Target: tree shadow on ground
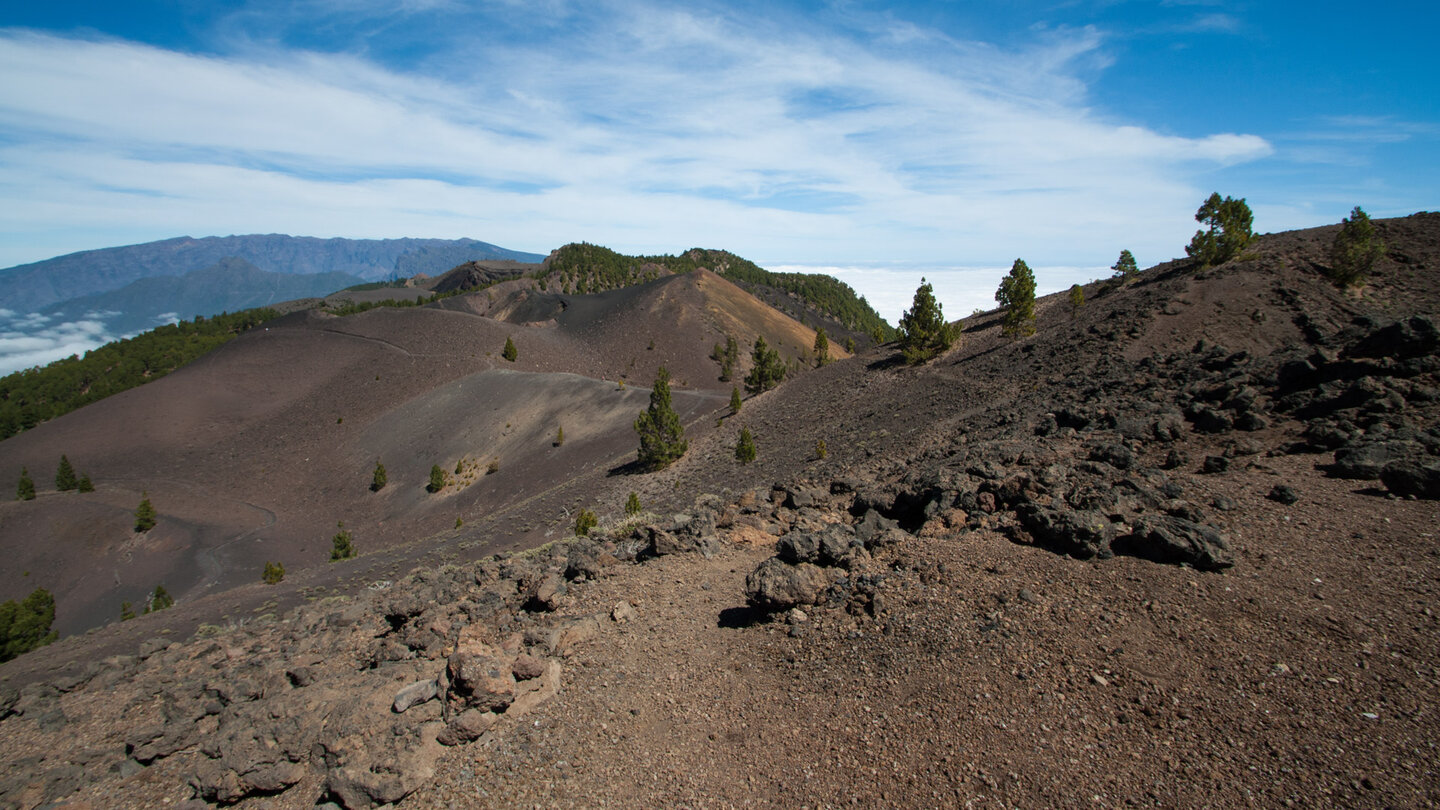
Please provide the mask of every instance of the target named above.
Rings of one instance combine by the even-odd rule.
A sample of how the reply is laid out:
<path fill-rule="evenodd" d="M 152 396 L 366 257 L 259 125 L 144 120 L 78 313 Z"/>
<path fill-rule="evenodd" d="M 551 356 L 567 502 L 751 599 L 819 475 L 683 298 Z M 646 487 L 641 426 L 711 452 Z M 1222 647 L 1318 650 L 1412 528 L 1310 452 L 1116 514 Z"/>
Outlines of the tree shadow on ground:
<path fill-rule="evenodd" d="M 628 475 L 638 475 L 650 471 L 649 466 L 642 463 L 637 459 L 616 466 L 611 468 L 607 471 L 607 477 L 623 476 Z"/>

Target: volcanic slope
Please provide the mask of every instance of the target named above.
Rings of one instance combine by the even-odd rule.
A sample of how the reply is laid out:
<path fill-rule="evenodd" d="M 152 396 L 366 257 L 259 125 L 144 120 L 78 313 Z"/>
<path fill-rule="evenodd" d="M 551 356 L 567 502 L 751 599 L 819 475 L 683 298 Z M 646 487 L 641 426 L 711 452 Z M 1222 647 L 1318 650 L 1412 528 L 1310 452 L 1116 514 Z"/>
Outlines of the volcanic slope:
<path fill-rule="evenodd" d="M 0 798 L 24 807 L 63 800 L 132 808 L 216 801 L 247 808 L 360 807 L 1091 806 L 1436 806 L 1440 684 L 1440 550 L 1433 472 L 1440 471 L 1439 214 L 1376 222 L 1389 248 L 1363 291 L 1339 292 L 1320 273 L 1334 228 L 1259 237 L 1239 260 L 1204 270 L 1179 261 L 1149 269 L 1131 282 L 1087 285 L 1088 305 L 1073 314 L 1059 295 L 1038 301 L 1038 334 L 1020 341 L 1003 339 L 995 312 L 966 319 L 964 342 L 927 366 L 904 367 L 890 345 L 789 380 L 706 432 L 693 422 L 689 454 L 663 472 L 595 478 L 596 491 L 634 489 L 654 514 L 604 533 L 492 559 L 430 567 L 365 590 L 203 631 L 189 642 L 167 611 L 36 650 L 0 668 L 0 752 L 7 758 Z M 732 452 L 741 425 L 754 431 L 759 457 L 741 466 Z M 115 638 L 138 654 L 103 657 Z"/>
<path fill-rule="evenodd" d="M 257 580 L 265 561 L 281 561 L 296 580 L 306 567 L 326 567 L 338 521 L 343 521 L 363 553 L 380 551 L 444 534 L 449 542 L 472 536 L 481 522 L 489 529 L 475 549 L 538 543 L 573 521 L 576 508 L 604 496 L 616 509 L 625 501 L 624 480 L 594 486 L 634 458 L 633 420 L 648 405 L 649 385 L 662 364 L 672 372 L 675 408 L 699 432 L 727 402 L 730 389 L 708 352 L 729 333 L 747 341 L 759 334 L 796 357 L 815 335 L 707 270 L 592 296 L 545 294 L 521 283 L 450 298 L 426 307 L 383 308 L 341 318 L 314 311 L 296 313 L 259 328 L 166 378 L 100 402 L 4 442 L 4 474 L 16 479 L 24 466 L 40 484 L 38 500 L 0 504 L 0 545 L 9 559 L 1 596 L 19 598 L 38 586 L 56 593 L 58 630 L 67 635 L 117 618 L 122 601 L 138 606 L 158 583 L 183 602 Z M 96 483 L 95 493 L 56 493 L 48 480 L 63 453 Z M 133 510 L 146 494 L 160 514 L 159 526 L 145 534 L 132 532 Z M 425 489 L 432 465 L 439 465 L 451 482 L 437 494 Z M 370 491 L 376 461 L 387 469 L 388 486 Z M 507 337 L 518 347 L 515 363 L 500 357 Z"/>

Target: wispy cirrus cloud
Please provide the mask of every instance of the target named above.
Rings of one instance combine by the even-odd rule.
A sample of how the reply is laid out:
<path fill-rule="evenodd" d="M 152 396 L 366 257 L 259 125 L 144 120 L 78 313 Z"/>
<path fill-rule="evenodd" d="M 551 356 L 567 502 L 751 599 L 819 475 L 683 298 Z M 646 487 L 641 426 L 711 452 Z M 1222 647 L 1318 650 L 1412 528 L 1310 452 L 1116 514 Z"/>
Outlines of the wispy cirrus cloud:
<path fill-rule="evenodd" d="M 1106 65 L 1104 33 L 1092 28 L 1046 30 L 1016 51 L 966 41 L 883 15 L 854 16 L 832 26 L 799 27 L 667 6 L 601 5 L 572 9 L 587 25 L 547 29 L 548 39 L 494 40 L 470 6 L 436 52 L 400 67 L 361 54 L 295 50 L 276 36 L 250 39 L 222 55 L 179 52 L 126 41 L 0 31 L 0 127 L 11 135 L 0 144 L 0 203 L 15 214 L 0 234 L 0 264 L 43 258 L 83 230 L 136 233 L 136 240 L 184 234 L 279 232 L 352 236 L 472 236 L 540 253 L 566 241 L 588 238 L 624 250 L 676 250 L 692 244 L 720 245 L 767 262 L 953 258 L 970 263 L 1006 262 L 1020 251 L 1042 262 L 1107 255 L 1124 240 L 1139 252 L 1182 245 L 1199 190 L 1190 180 L 1197 168 L 1230 166 L 1270 155 L 1270 142 L 1253 134 L 1221 132 L 1188 138 L 1113 119 L 1087 108 L 1085 76 Z M 505 22 L 513 32 L 540 18 L 525 11 Z M 421 3 L 412 13 L 444 15 L 448 5 Z"/>

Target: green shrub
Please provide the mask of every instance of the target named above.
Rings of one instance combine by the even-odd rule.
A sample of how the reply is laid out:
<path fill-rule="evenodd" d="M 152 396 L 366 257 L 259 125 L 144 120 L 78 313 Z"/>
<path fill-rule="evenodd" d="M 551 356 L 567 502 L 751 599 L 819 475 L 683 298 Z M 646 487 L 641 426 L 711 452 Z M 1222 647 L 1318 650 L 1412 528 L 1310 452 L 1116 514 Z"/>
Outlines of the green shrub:
<path fill-rule="evenodd" d="M 1331 265 L 1326 275 L 1339 287 L 1348 287 L 1360 284 L 1370 272 L 1374 264 L 1385 253 L 1385 246 L 1376 236 L 1373 224 L 1368 215 L 1357 205 L 1343 223 L 1332 244 L 1330 252 Z"/>
<path fill-rule="evenodd" d="M 684 428 L 671 404 L 670 375 L 666 368 L 660 367 L 651 391 L 649 408 L 637 417 L 634 427 L 640 438 L 640 445 L 637 455 L 638 463 L 652 469 L 662 469 L 682 457 L 688 449 L 688 443 L 684 437 Z"/>
<path fill-rule="evenodd" d="M 1072 316 L 1076 314 L 1079 308 L 1085 307 L 1085 297 L 1083 289 L 1079 284 L 1073 284 L 1068 293 L 1068 299 L 1071 310 Z"/>
<path fill-rule="evenodd" d="M 598 519 L 594 512 L 588 509 L 582 509 L 577 517 L 574 529 L 575 536 L 580 537 L 589 535 L 587 534 L 598 525 Z"/>
<path fill-rule="evenodd" d="M 134 531 L 142 533 L 154 528 L 157 522 L 157 514 L 148 497 L 148 493 L 142 493 L 142 500 L 134 512 L 135 521 Z"/>
<path fill-rule="evenodd" d="M 822 438 L 817 440 L 815 447 L 815 452 L 817 460 L 822 460 L 826 458 L 828 451 L 825 440 Z"/>
<path fill-rule="evenodd" d="M 94 484 L 88 474 L 81 474 L 78 484 L 78 492 L 85 493 L 94 492 L 95 490 Z"/>
<path fill-rule="evenodd" d="M 715 344 L 711 357 L 721 365 L 719 380 L 724 381 L 730 381 L 733 375 L 735 362 L 738 362 L 738 344 L 733 336 L 727 335 L 725 345 Z"/>
<path fill-rule="evenodd" d="M 507 336 L 506 342 L 502 352 L 502 356 L 506 361 L 515 362 L 518 356 L 518 351 L 511 337 Z"/>
<path fill-rule="evenodd" d="M 556 438 L 553 443 L 553 447 L 562 447 L 565 441 L 563 426 L 557 428 Z"/>
<path fill-rule="evenodd" d="M 169 608 L 174 605 L 174 600 L 168 593 L 163 585 L 157 585 L 153 593 L 148 597 L 146 606 L 142 612 L 146 614 Z"/>
<path fill-rule="evenodd" d="M 432 465 L 426 489 L 432 493 L 437 493 L 445 487 L 446 483 L 446 476 L 444 470 L 437 464 Z"/>
<path fill-rule="evenodd" d="M 22 466 L 22 472 L 19 479 L 17 489 L 17 500 L 33 500 L 37 497 L 34 483 L 28 473 L 28 469 Z"/>
<path fill-rule="evenodd" d="M 350 559 L 356 556 L 352 533 L 345 528 L 342 521 L 337 521 L 337 532 L 332 539 L 332 551 L 330 557 L 331 562 Z"/>
<path fill-rule="evenodd" d="M 386 469 L 378 458 L 372 476 L 371 490 L 377 492 L 385 487 L 388 483 L 388 475 Z"/>
<path fill-rule="evenodd" d="M 748 464 L 756 460 L 757 452 L 753 437 L 747 426 L 741 429 L 735 449 L 735 458 L 742 464 Z"/>
<path fill-rule="evenodd" d="M 264 566 L 262 577 L 264 583 L 272 585 L 280 583 L 284 579 L 285 571 L 283 564 L 267 561 Z"/>
<path fill-rule="evenodd" d="M 58 633 L 51 629 L 55 614 L 55 605 L 53 595 L 43 588 L 38 588 L 21 601 L 8 600 L 0 604 L 0 662 L 9 661 L 24 653 L 53 642 L 58 638 Z"/>
<path fill-rule="evenodd" d="M 135 618 L 136 616 L 131 602 L 127 601 L 122 601 L 120 613 L 120 621 L 127 621 Z"/>
<path fill-rule="evenodd" d="M 743 404 L 739 388 L 732 386 L 732 393 L 730 398 L 729 407 L 732 415 L 740 413 Z"/>
<path fill-rule="evenodd" d="M 911 308 L 904 313 L 897 329 L 901 351 L 907 363 L 914 365 L 923 363 L 950 349 L 959 335 L 958 325 L 949 325 L 944 318 L 942 308 L 934 296 L 933 286 L 922 277 L 922 282 L 915 292 Z"/>
<path fill-rule="evenodd" d="M 625 513 L 627 517 L 636 515 L 642 511 L 642 506 L 637 493 L 633 491 L 629 493 L 625 506 Z"/>

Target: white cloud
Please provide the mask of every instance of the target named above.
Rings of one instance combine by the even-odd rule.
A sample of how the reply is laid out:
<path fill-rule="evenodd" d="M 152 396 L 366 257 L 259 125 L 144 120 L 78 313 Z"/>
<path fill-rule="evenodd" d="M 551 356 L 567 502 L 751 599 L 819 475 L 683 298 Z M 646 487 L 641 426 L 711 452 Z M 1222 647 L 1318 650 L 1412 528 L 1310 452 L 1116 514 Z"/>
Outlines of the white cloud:
<path fill-rule="evenodd" d="M 724 247 L 763 263 L 875 261 L 998 263 L 1021 253 L 1033 262 L 1106 261 L 1120 249 L 1176 253 L 1189 236 L 1190 216 L 1205 192 L 1188 181 L 1192 170 L 1253 160 L 1269 153 L 1269 144 L 1257 136 L 1223 133 L 1187 139 L 1108 119 L 1088 109 L 1077 64 L 1104 64 L 1103 35 L 1094 29 L 1048 31 L 1021 54 L 953 40 L 893 19 L 867 37 L 825 29 L 799 33 L 666 8 L 635 8 L 604 15 L 543 45 L 454 41 L 432 74 L 396 72 L 354 56 L 248 50 L 245 56 L 205 57 L 119 41 L 76 40 L 16 31 L 0 32 L 0 127 L 15 134 L 0 151 L 0 203 L 10 213 L 0 231 L 0 266 L 113 243 L 75 243 L 76 232 L 134 233 L 133 242 L 176 235 L 270 232 L 361 237 L 470 236 L 537 253 L 580 238 L 628 251 L 672 251 L 695 245 Z"/>
<path fill-rule="evenodd" d="M 969 315 L 975 310 L 989 311 L 997 306 L 994 295 L 1000 281 L 1011 269 L 1007 266 L 978 267 L 873 265 L 866 266 L 788 265 L 768 268 L 777 272 L 825 273 L 847 283 L 859 294 L 890 324 L 895 325 L 912 304 L 915 291 L 924 280 L 930 283 L 947 319 L 953 321 Z M 1038 295 L 1042 296 L 1068 289 L 1072 285 L 1110 277 L 1113 271 L 1108 267 L 1033 266 L 1032 270 L 1036 278 Z"/>
<path fill-rule="evenodd" d="M 108 331 L 103 321 L 90 319 L 44 325 L 50 319 L 34 314 L 17 316 L 9 310 L 0 310 L 0 375 L 52 362 L 75 354 L 82 355 L 87 351 L 115 339 Z"/>

